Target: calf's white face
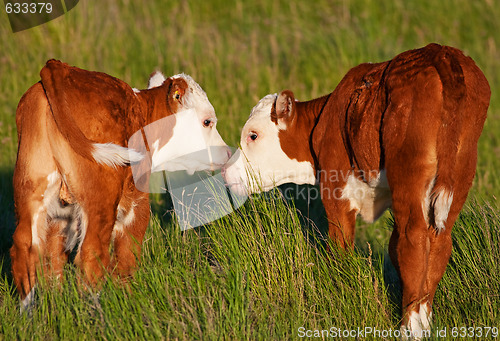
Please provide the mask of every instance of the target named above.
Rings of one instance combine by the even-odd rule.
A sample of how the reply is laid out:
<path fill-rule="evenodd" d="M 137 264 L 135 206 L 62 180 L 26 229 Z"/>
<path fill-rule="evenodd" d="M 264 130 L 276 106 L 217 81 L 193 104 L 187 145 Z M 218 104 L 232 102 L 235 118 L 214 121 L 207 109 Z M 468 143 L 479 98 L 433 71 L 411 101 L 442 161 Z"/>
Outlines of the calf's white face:
<path fill-rule="evenodd" d="M 280 130 L 286 129 L 286 123 L 279 119 L 274 123 L 271 118 L 271 111 L 278 97 L 275 93 L 274 95 L 266 95 L 252 110 L 249 118 L 243 128 L 240 143 L 240 148 L 229 161 L 223 171 L 225 179 L 231 190 L 240 195 L 255 193 L 269 190 L 276 186 L 290 182 L 300 184 L 315 184 L 314 168 L 310 162 L 304 161 L 300 162 L 291 158 L 283 151 L 279 137 Z"/>
<path fill-rule="evenodd" d="M 190 76 L 183 74 L 179 74 L 171 78 L 182 78 L 187 82 L 188 86 L 187 92 L 182 99 L 182 111 L 179 111 L 175 116 L 176 121 L 172 137 L 164 146 L 153 146 L 155 150 L 153 154 L 153 166 L 160 170 L 164 169 L 168 171 L 185 170 L 189 172 L 219 169 L 227 162 L 231 154 L 230 150 L 219 134 L 216 128 L 217 119 L 215 111 L 206 94 L 202 89 Z"/>
<path fill-rule="evenodd" d="M 206 94 L 198 84 L 189 75 L 182 74 L 171 77 L 184 79 L 188 85 L 186 92 L 180 99 L 180 107 L 177 113 L 154 122 L 144 128 L 144 133 L 152 155 L 151 173 L 164 170 L 171 171 L 185 170 L 191 173 L 197 171 L 219 169 L 227 162 L 231 154 L 230 150 L 216 129 L 217 120 L 214 109 Z M 161 74 L 157 73 L 150 78 L 149 88 L 161 85 L 165 79 Z M 142 144 L 142 134 L 140 130 L 130 140 Z M 178 95 L 174 92 L 173 96 Z"/>

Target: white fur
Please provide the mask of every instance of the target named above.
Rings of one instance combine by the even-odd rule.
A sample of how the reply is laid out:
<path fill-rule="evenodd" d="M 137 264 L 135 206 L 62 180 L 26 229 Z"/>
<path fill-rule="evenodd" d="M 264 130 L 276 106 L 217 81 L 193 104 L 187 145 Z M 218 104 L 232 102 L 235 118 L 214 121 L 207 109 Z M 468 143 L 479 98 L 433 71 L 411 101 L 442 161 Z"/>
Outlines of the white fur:
<path fill-rule="evenodd" d="M 182 109 L 174 115 L 165 117 L 144 127 L 144 132 L 152 154 L 152 164 L 151 171 L 156 172 L 164 170 L 170 171 L 185 170 L 191 173 L 197 171 L 218 169 L 229 160 L 230 151 L 218 132 L 216 128 L 217 121 L 214 109 L 203 89 L 189 75 L 179 74 L 171 77 L 175 79 L 181 78 L 186 81 L 188 87 L 181 99 Z M 137 132 L 129 139 L 129 147 L 139 150 L 145 150 L 144 146 L 134 146 L 138 143 L 143 143 L 142 139 L 141 132 Z M 172 130 L 172 137 L 161 146 L 160 142 L 162 136 L 158 136 L 159 132 L 164 133 Z M 211 127 L 204 127 L 203 122 L 208 119 L 212 122 Z"/>
<path fill-rule="evenodd" d="M 65 222 L 60 231 L 66 237 L 65 248 L 66 251 L 72 251 L 77 245 L 79 250 L 85 236 L 88 223 L 86 215 L 81 206 L 77 203 L 71 205 L 63 206 L 60 201 L 60 192 L 62 177 L 56 170 L 47 177 L 49 181 L 43 196 L 43 204 L 40 209 L 45 210 L 43 223 L 45 228 L 42 232 L 39 228 L 40 224 L 32 228 L 32 234 L 36 231 L 38 241 L 45 240 L 46 234 L 46 229 L 48 219 Z"/>
<path fill-rule="evenodd" d="M 148 89 L 150 89 L 156 87 L 161 86 L 166 79 L 164 75 L 161 72 L 157 71 L 150 77 L 150 78 L 148 82 Z"/>
<path fill-rule="evenodd" d="M 93 158 L 99 163 L 105 165 L 115 168 L 118 166 L 124 166 L 130 163 L 139 162 L 145 156 L 140 153 L 134 150 L 111 143 L 93 143 L 94 149 L 92 153 Z"/>
<path fill-rule="evenodd" d="M 125 228 L 131 225 L 135 219 L 135 208 L 136 204 L 134 203 L 133 202 L 129 210 L 127 212 L 122 206 L 118 206 L 116 219 L 115 224 L 113 228 L 113 239 L 117 234 L 121 234 L 123 233 Z"/>
<path fill-rule="evenodd" d="M 342 192 L 341 198 L 349 200 L 351 209 L 356 210 L 363 218 L 367 222 L 372 222 L 378 219 L 386 209 L 390 207 L 392 202 L 390 189 L 388 184 L 385 170 L 381 170 L 375 179 L 368 183 L 359 179 L 352 174 L 348 176 L 346 184 Z"/>
<path fill-rule="evenodd" d="M 131 162 L 132 173 L 136 182 L 147 172 L 172 171 L 183 170 L 189 173 L 205 170 L 216 170 L 226 163 L 230 156 L 230 150 L 219 134 L 216 128 L 217 121 L 214 109 L 203 89 L 189 76 L 184 74 L 179 74 L 172 77 L 174 79 L 182 78 L 189 85 L 180 100 L 180 107 L 177 113 L 163 118 L 151 123 L 133 134 L 128 141 L 129 148 L 145 152 L 147 150 L 151 151 L 151 160 L 146 159 L 139 163 Z M 158 79 L 153 76 L 149 86 L 160 84 L 153 79 Z M 205 120 L 210 120 L 211 124 L 207 127 L 203 126 Z M 150 192 L 151 187 L 141 189 Z M 171 135 L 169 141 L 164 138 Z"/>
<path fill-rule="evenodd" d="M 42 196 L 42 201 L 34 214 L 32 218 L 31 228 L 32 236 L 32 246 L 39 246 L 41 242 L 45 241 L 47 230 L 47 213 L 50 202 L 54 192 L 55 192 L 60 179 L 59 173 L 56 171 L 54 171 L 47 176 L 47 186 Z"/>
<path fill-rule="evenodd" d="M 59 173 L 56 171 L 54 171 L 47 176 L 47 180 L 49 181 L 49 186 L 55 184 L 60 178 Z"/>
<path fill-rule="evenodd" d="M 423 330 L 430 330 L 431 326 L 432 312 L 430 312 L 429 313 L 427 304 L 420 304 L 419 315 L 420 315 L 420 319 Z"/>
<path fill-rule="evenodd" d="M 445 190 L 441 190 L 433 196 L 434 208 L 434 219 L 436 228 L 438 231 L 438 233 L 444 230 L 446 221 L 453 201 L 453 193 Z"/>
<path fill-rule="evenodd" d="M 429 216 L 429 211 L 432 205 L 434 215 L 433 220 L 438 233 L 444 230 L 446 221 L 453 202 L 453 193 L 443 189 L 437 192 L 433 192 L 436 180 L 435 177 L 429 184 L 423 199 L 422 202 L 422 210 L 425 218 L 428 225 L 430 225 L 432 222 Z"/>
<path fill-rule="evenodd" d="M 44 206 L 43 205 L 38 208 L 37 212 L 33 215 L 31 227 L 32 237 L 32 244 L 33 246 L 37 246 L 40 244 L 41 240 L 40 231 L 44 235 L 46 228 L 46 224 L 39 224 L 39 217 L 43 210 L 44 210 Z M 41 231 L 38 230 L 41 229 Z"/>
<path fill-rule="evenodd" d="M 146 127 L 144 130 L 148 141 L 153 140 L 151 147 L 152 155 L 152 172 L 157 172 L 163 170 L 171 171 L 186 170 L 190 172 L 211 169 L 214 164 L 219 166 L 225 163 L 228 159 L 228 149 L 216 129 L 203 127 L 201 118 L 196 110 L 189 109 L 168 117 L 161 119 L 165 122 L 156 122 L 152 124 L 161 124 L 170 129 L 174 124 L 172 138 L 165 145 L 159 146 L 159 138 L 153 135 L 156 130 Z"/>
<path fill-rule="evenodd" d="M 401 332 L 403 340 L 420 340 L 424 338 L 429 337 L 431 334 L 430 324 L 431 316 L 427 309 L 427 305 L 424 303 L 420 304 L 419 311 L 412 311 L 409 316 L 408 321 L 406 325 L 401 326 Z"/>
<path fill-rule="evenodd" d="M 197 82 L 190 76 L 182 73 L 172 76 L 173 79 L 177 79 L 182 78 L 188 85 L 186 92 L 182 98 L 181 97 L 181 102 L 184 110 L 188 110 L 190 109 L 195 110 L 201 123 L 204 119 L 209 118 L 215 123 L 212 129 L 216 131 L 215 127 L 217 120 L 214 108 L 208 98 L 205 92 Z M 212 142 L 217 142 L 216 146 L 219 146 L 221 142 L 225 147 L 226 145 L 218 135 L 217 141 Z"/>
<path fill-rule="evenodd" d="M 201 113 L 205 113 L 212 114 L 215 118 L 215 111 L 207 96 L 205 91 L 201 87 L 192 77 L 186 74 L 182 73 L 173 76 L 170 78 L 177 79 L 182 79 L 187 82 L 188 88 L 185 94 L 181 99 L 183 107 L 186 109 L 194 109 Z"/>
<path fill-rule="evenodd" d="M 88 225 L 88 221 L 87 216 L 83 210 L 80 205 L 75 204 L 73 209 L 73 213 L 64 230 L 66 237 L 65 251 L 72 251 L 76 246 L 79 253 L 82 244 L 85 237 Z"/>
<path fill-rule="evenodd" d="M 266 191 L 276 186 L 290 182 L 298 184 L 314 184 L 316 180 L 313 165 L 309 162 L 292 159 L 282 150 L 278 136 L 280 128 L 270 119 L 271 108 L 278 95 L 274 94 L 265 96 L 253 109 L 248 120 L 243 128 L 240 143 L 241 147 L 230 160 L 225 170 L 225 178 L 231 190 L 240 195 Z M 256 141 L 247 141 L 247 136 L 253 132 L 259 133 Z"/>

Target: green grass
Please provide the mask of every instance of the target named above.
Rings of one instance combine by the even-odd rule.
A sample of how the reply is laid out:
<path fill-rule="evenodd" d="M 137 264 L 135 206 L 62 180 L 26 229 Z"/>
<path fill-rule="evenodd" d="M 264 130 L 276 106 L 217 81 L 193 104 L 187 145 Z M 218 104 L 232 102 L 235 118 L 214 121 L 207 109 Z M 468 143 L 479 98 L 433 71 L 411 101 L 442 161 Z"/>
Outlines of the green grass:
<path fill-rule="evenodd" d="M 149 73 L 158 68 L 168 75 L 184 72 L 194 77 L 206 91 L 217 112 L 219 131 L 228 144 L 237 145 L 239 132 L 252 107 L 266 94 L 288 88 L 294 91 L 297 98 L 305 100 L 331 92 L 348 69 L 362 62 L 376 62 L 386 60 L 405 50 L 436 42 L 458 47 L 475 60 L 490 82 L 492 93 L 491 105 L 479 146 L 478 170 L 468 202 L 454 228 L 454 251 L 446 273 L 439 286 L 435 301 L 435 327 L 500 327 L 500 242 L 500 132 L 500 5 L 495 1 L 367 0 L 272 1 L 121 1 L 94 2 L 82 1 L 69 13 L 45 25 L 13 34 L 3 11 L 0 25 L 0 243 L 0 339 L 267 339 L 296 339 L 301 325 L 307 329 L 352 328 L 369 326 L 380 329 L 400 328 L 399 284 L 386 251 L 391 228 L 389 213 L 373 225 L 359 223 L 355 251 L 328 258 L 323 251 L 324 241 L 314 241 L 315 230 L 302 215 L 317 219 L 322 205 L 307 208 L 303 203 L 296 203 L 303 213 L 298 215 L 292 203 L 284 203 L 273 195 L 255 198 L 239 211 L 205 227 L 181 233 L 176 223 L 162 216 L 162 202 L 153 205 L 153 217 L 146 237 L 140 269 L 127 290 L 107 280 L 99 293 L 84 290 L 77 284 L 79 273 L 69 264 L 62 288 L 49 283 L 42 284 L 32 316 L 18 314 L 18 299 L 11 281 L 8 249 L 15 224 L 11 182 L 17 147 L 15 108 L 22 94 L 39 79 L 38 73 L 47 59 L 56 58 L 85 69 L 102 71 L 119 78 L 138 88 L 145 88 Z"/>
<path fill-rule="evenodd" d="M 78 284 L 78 273 L 69 265 L 63 288 L 44 282 L 38 291 L 37 305 L 31 316 L 19 315 L 17 300 L 7 279 L 0 282 L 0 309 L 2 316 L 0 333 L 6 338 L 72 339 L 77 337 L 87 339 L 216 339 L 220 337 L 230 339 L 286 339 L 297 338 L 300 326 L 308 330 L 338 328 L 342 330 L 369 327 L 385 330 L 398 329 L 400 316 L 398 305 L 399 291 L 396 275 L 386 256 L 367 252 L 357 248 L 351 253 L 335 253 L 329 258 L 319 244 L 308 242 L 307 229 L 301 228 L 296 210 L 277 196 L 268 195 L 248 202 L 240 211 L 209 226 L 204 231 L 194 230 L 180 234 L 177 224 L 162 224 L 157 218 L 153 219 L 145 241 L 142 265 L 127 290 L 109 280 L 99 292 L 85 291 Z M 455 229 L 452 260 L 438 291 L 435 302 L 436 328 L 459 326 L 498 326 L 500 306 L 498 299 L 500 271 L 499 214 L 489 206 L 472 203 L 463 213 Z"/>

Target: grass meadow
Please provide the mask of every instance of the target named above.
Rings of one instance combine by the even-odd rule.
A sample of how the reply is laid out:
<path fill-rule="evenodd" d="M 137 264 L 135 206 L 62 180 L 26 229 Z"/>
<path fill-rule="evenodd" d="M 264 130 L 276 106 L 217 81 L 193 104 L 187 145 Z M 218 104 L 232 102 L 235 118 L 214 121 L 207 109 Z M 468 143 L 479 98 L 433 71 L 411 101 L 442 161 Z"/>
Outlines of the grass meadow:
<path fill-rule="evenodd" d="M 401 319 L 399 282 L 386 251 L 392 226 L 390 211 L 374 224 L 359 222 L 355 250 L 349 254 L 324 254 L 320 202 L 303 203 L 284 200 L 278 190 L 250 199 L 240 210 L 200 229 L 181 232 L 177 223 L 166 211 L 165 197 L 155 197 L 152 203 L 152 217 L 146 237 L 140 268 L 127 290 L 107 279 L 98 293 L 78 287 L 79 272 L 69 263 L 62 286 L 42 282 L 37 293 L 37 306 L 30 315 L 19 313 L 19 301 L 12 282 L 8 250 L 15 225 L 12 182 L 17 146 L 15 110 L 21 95 L 39 79 L 39 72 L 48 58 L 55 58 L 85 69 L 101 71 L 119 78 L 137 88 L 146 87 L 149 74 L 157 68 L 169 76 L 181 72 L 189 73 L 206 91 L 219 116 L 218 130 L 229 145 L 238 146 L 240 130 L 252 108 L 262 96 L 288 88 L 294 91 L 297 99 L 306 100 L 331 92 L 346 72 L 359 63 L 384 61 L 405 50 L 421 47 L 431 42 L 455 46 L 473 58 L 488 78 L 492 91 L 490 110 L 479 145 L 477 174 L 466 205 L 454 228 L 452 258 L 435 297 L 433 339 L 476 338 L 493 339 L 491 327 L 500 328 L 500 36 L 500 4 L 493 0 L 404 0 L 231 1 L 215 0 L 193 1 L 82 1 L 71 11 L 48 24 L 13 34 L 3 7 L 0 21 L 0 339 L 110 339 L 224 339 L 239 340 L 298 339 L 304 330 L 353 330 L 371 328 L 383 331 L 397 330 Z M 376 334 L 364 334 L 365 339 L 379 338 Z"/>

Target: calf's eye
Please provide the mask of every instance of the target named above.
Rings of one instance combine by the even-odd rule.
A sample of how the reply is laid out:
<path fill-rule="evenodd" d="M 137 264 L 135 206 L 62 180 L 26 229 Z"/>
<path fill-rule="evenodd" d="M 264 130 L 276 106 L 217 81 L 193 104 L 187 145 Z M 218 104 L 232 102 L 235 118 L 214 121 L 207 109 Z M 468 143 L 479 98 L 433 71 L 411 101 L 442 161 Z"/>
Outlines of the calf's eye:
<path fill-rule="evenodd" d="M 258 137 L 257 133 L 253 132 L 249 134 L 249 138 L 253 141 L 255 141 Z"/>
<path fill-rule="evenodd" d="M 203 121 L 204 128 L 205 127 L 209 127 L 211 125 L 212 121 L 209 119 L 207 119 Z"/>

